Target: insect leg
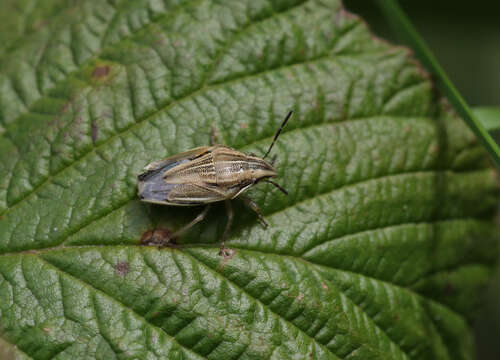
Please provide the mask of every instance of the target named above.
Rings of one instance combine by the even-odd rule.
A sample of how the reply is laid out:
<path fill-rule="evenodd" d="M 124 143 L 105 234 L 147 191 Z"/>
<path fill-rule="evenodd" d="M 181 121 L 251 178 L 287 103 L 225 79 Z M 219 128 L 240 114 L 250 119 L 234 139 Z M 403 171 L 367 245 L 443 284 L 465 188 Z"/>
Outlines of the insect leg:
<path fill-rule="evenodd" d="M 213 125 L 211 128 L 210 138 L 210 142 L 212 146 L 213 146 L 219 143 L 220 142 L 219 139 L 218 133 L 215 127 Z"/>
<path fill-rule="evenodd" d="M 273 155 L 273 156 L 270 162 L 272 166 L 274 166 L 277 158 L 277 154 Z"/>
<path fill-rule="evenodd" d="M 264 228 L 266 228 L 269 226 L 261 212 L 257 204 L 252 200 L 246 196 L 244 195 L 240 195 L 240 198 L 244 201 L 245 205 L 246 205 L 256 213 Z"/>
<path fill-rule="evenodd" d="M 220 247 L 219 255 L 225 256 L 223 255 L 227 254 L 225 252 L 225 241 L 228 235 L 229 235 L 229 231 L 232 224 L 233 218 L 233 212 L 231 202 L 228 198 L 225 202 L 227 214 L 228 219 L 226 225 L 223 235 Z"/>
<path fill-rule="evenodd" d="M 210 208 L 210 204 L 205 207 L 205 209 L 199 214 L 189 223 L 177 231 L 172 235 L 172 238 L 177 238 L 180 236 L 196 224 L 201 221 L 205 218 Z"/>

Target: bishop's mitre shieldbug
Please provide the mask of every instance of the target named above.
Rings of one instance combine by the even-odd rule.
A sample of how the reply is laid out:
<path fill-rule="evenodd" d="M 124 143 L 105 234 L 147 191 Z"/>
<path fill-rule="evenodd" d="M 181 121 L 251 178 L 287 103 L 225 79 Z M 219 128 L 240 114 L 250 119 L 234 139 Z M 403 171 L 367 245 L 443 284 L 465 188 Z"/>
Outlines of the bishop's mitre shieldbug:
<path fill-rule="evenodd" d="M 276 177 L 277 173 L 272 163 L 265 160 L 293 112 L 289 111 L 277 132 L 265 155 L 261 158 L 253 154 L 246 154 L 223 145 L 217 145 L 198 147 L 149 164 L 144 168 L 144 172 L 138 176 L 138 190 L 140 200 L 151 203 L 175 206 L 194 206 L 207 205 L 203 211 L 192 221 L 174 233 L 171 238 L 178 237 L 197 223 L 204 219 L 212 202 L 225 201 L 228 219 L 221 242 L 220 254 L 225 255 L 224 243 L 232 223 L 233 215 L 231 200 L 235 198 L 254 185 L 262 181 L 272 184 L 285 194 L 288 194 L 286 190 L 270 179 Z M 256 213 L 263 224 L 267 227 L 267 223 L 264 219 L 256 203 L 243 195 L 239 197 Z"/>

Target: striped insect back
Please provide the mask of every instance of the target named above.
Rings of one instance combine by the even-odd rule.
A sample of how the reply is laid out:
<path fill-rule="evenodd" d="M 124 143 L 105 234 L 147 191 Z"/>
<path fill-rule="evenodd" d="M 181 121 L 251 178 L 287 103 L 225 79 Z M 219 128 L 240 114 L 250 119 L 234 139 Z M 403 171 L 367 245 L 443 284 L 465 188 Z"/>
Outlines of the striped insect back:
<path fill-rule="evenodd" d="M 243 154 L 230 148 L 220 147 L 215 155 L 216 159 L 216 166 L 217 182 L 219 186 L 230 188 L 236 186 L 242 182 L 246 183 L 249 180 L 246 176 L 248 171 L 248 165 L 246 161 L 246 156 Z"/>
<path fill-rule="evenodd" d="M 215 185 L 216 181 L 216 175 L 213 154 L 213 147 L 208 147 L 204 153 L 188 162 L 179 165 L 170 169 L 163 174 L 163 178 L 166 183 L 174 184 L 193 183 L 204 183 L 212 185 Z"/>
<path fill-rule="evenodd" d="M 217 185 L 228 190 L 236 188 L 241 189 L 258 181 L 259 179 L 267 177 L 275 177 L 278 175 L 272 165 L 261 159 L 256 157 L 250 156 L 230 148 L 226 147 L 218 147 L 214 152 L 215 165 L 217 181 Z"/>
<path fill-rule="evenodd" d="M 138 182 L 139 198 L 143 201 L 152 203 L 176 206 L 197 206 L 225 200 L 228 213 L 228 220 L 221 244 L 221 253 L 224 254 L 224 241 L 228 233 L 232 220 L 232 210 L 230 200 L 238 196 L 247 189 L 261 181 L 271 183 L 284 193 L 287 194 L 286 190 L 270 179 L 278 175 L 272 164 L 265 160 L 292 113 L 290 111 L 276 134 L 264 157 L 260 158 L 252 154 L 248 155 L 226 146 L 218 145 L 196 148 L 152 163 L 146 166 L 143 173 L 138 176 Z M 173 237 L 179 236 L 205 217 L 209 206 L 190 223 L 175 233 Z M 262 223 L 267 225 L 256 204 L 249 199 L 243 198 L 246 204 L 257 213 Z"/>

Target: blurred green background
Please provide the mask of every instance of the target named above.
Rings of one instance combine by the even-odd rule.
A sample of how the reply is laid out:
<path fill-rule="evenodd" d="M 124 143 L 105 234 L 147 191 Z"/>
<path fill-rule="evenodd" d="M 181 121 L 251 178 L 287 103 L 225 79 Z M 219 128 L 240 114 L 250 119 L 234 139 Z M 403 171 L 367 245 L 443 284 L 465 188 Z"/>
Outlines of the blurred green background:
<path fill-rule="evenodd" d="M 500 106 L 500 5 L 495 1 L 475 0 L 477 1 L 442 0 L 438 1 L 422 0 L 417 1 L 403 0 L 400 3 L 421 34 L 427 42 L 454 83 L 471 106 L 478 106 L 491 105 Z M 400 43 L 397 34 L 393 33 L 378 10 L 376 1 L 356 0 L 344 0 L 345 4 L 348 9 L 362 16 L 368 22 L 370 27 L 376 34 L 393 42 Z"/>
<path fill-rule="evenodd" d="M 494 106 L 500 108 L 500 5 L 495 1 L 478 0 L 474 1 L 444 0 L 437 1 L 425 0 L 414 1 L 402 0 L 400 2 L 407 14 L 428 44 L 455 85 L 471 107 Z M 475 327 L 478 360 L 500 360 L 500 268 L 497 269 L 491 285 L 485 292 L 484 306 L 478 315 Z M 357 0 L 344 0 L 347 9 L 362 16 L 377 35 L 396 43 L 400 43 L 398 35 L 391 30 L 379 11 L 375 1 Z"/>

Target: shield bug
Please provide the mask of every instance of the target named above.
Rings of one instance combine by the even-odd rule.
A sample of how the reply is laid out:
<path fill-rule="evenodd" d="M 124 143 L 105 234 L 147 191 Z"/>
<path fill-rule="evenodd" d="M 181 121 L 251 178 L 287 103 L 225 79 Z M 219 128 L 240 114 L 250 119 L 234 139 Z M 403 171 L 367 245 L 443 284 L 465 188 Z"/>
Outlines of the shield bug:
<path fill-rule="evenodd" d="M 246 154 L 226 146 L 217 145 L 198 147 L 149 164 L 144 168 L 144 172 L 138 176 L 138 191 L 140 200 L 151 203 L 175 206 L 194 206 L 207 205 L 199 215 L 189 223 L 174 233 L 171 237 L 177 238 L 197 223 L 203 220 L 208 212 L 211 202 L 225 201 L 228 218 L 221 242 L 220 254 L 225 256 L 225 249 L 224 244 L 229 232 L 233 218 L 231 200 L 239 196 L 243 199 L 244 203 L 254 211 L 264 226 L 268 226 L 256 203 L 242 194 L 246 190 L 261 181 L 271 183 L 286 195 L 287 191 L 269 178 L 277 177 L 277 173 L 273 166 L 273 161 L 269 162 L 265 160 L 293 112 L 289 111 L 277 132 L 265 155 L 261 158 L 253 154 Z"/>

